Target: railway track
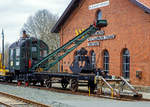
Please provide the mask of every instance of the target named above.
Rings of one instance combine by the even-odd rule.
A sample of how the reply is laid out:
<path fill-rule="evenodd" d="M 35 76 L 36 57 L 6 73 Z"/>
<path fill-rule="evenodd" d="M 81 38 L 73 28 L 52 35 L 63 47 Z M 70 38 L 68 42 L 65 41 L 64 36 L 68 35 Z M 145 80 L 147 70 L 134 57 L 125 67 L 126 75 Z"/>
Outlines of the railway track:
<path fill-rule="evenodd" d="M 60 88 L 55 86 L 51 88 L 47 88 L 43 86 L 35 85 L 37 86 L 29 86 L 29 88 L 33 88 L 43 90 L 51 91 L 61 93 L 71 94 L 78 95 L 89 96 L 89 94 L 88 90 L 78 90 L 77 92 L 73 92 L 69 89 L 68 88 L 64 89 Z M 119 98 L 113 97 L 113 98 L 109 96 L 105 95 L 91 94 L 90 95 L 90 96 L 95 97 L 102 98 L 111 99 L 125 101 L 150 101 L 150 99 L 146 99 L 142 98 L 143 99 L 137 99 L 132 97 L 124 96 Z M 16 83 L 12 83 L 0 82 L 0 84 L 6 85 L 17 86 L 17 84 Z M 25 87 L 27 86 L 21 85 L 21 87 Z"/>
<path fill-rule="evenodd" d="M 2 92 L 0 92 L 0 104 L 7 107 L 52 107 L 50 106 L 36 102 L 29 100 L 16 96 Z"/>

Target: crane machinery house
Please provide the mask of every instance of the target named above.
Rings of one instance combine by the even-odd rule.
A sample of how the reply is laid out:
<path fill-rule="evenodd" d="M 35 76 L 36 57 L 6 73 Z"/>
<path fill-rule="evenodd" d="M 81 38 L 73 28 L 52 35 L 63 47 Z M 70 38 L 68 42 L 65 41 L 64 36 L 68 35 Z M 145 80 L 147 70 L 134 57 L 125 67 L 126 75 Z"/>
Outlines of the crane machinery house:
<path fill-rule="evenodd" d="M 51 32 L 60 34 L 60 44 L 61 46 L 79 34 L 93 22 L 96 20 L 106 19 L 108 23 L 108 26 L 99 30 L 93 35 L 91 36 L 77 48 L 63 59 L 60 62 L 60 68 L 61 72 L 68 71 L 66 72 L 71 72 L 70 68 L 69 68 L 75 56 L 75 52 L 83 47 L 88 51 L 88 55 L 90 56 L 92 63 L 95 67 L 103 69 L 107 73 L 117 76 L 122 76 L 130 81 L 134 85 L 150 86 L 150 1 L 148 0 L 72 0 L 68 6 L 53 28 Z"/>

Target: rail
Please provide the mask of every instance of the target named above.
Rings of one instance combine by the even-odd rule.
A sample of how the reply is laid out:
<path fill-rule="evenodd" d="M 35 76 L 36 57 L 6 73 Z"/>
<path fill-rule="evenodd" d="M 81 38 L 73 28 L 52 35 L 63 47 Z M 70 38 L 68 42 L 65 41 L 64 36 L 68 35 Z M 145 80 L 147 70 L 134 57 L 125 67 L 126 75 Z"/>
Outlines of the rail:
<path fill-rule="evenodd" d="M 2 92 L 0 92 L 0 96 L 3 96 L 10 99 L 10 98 L 19 102 L 22 102 L 26 104 L 27 105 L 32 105 L 32 107 L 35 107 L 33 106 L 38 107 L 52 107 L 44 104 L 42 104 L 38 102 L 33 101 L 26 99 L 16 96 L 6 93 Z M 14 107 L 14 105 L 12 104 L 10 104 L 0 101 L 0 105 L 1 104 L 8 107 Z"/>

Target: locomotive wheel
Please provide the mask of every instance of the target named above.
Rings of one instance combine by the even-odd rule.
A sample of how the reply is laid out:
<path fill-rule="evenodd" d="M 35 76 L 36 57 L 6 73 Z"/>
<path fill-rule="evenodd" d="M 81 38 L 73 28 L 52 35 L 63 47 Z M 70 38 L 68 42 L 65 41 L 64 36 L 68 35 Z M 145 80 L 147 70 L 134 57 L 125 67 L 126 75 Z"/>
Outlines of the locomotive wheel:
<path fill-rule="evenodd" d="M 52 83 L 51 79 L 49 79 L 45 81 L 45 84 L 47 88 L 51 88 L 52 87 Z"/>
<path fill-rule="evenodd" d="M 61 81 L 61 85 L 63 89 L 66 89 L 69 83 L 66 79 L 62 79 Z"/>
<path fill-rule="evenodd" d="M 71 82 L 71 89 L 74 93 L 75 92 L 78 90 L 78 80 L 76 79 L 72 79 Z"/>

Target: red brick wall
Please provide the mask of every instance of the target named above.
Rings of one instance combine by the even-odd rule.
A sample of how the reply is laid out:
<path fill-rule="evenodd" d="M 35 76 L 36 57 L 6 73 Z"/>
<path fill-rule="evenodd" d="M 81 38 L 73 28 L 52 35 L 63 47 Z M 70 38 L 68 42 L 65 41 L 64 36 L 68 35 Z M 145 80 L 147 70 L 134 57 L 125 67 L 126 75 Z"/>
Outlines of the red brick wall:
<path fill-rule="evenodd" d="M 117 76 L 118 75 L 122 75 L 122 71 L 121 64 L 122 64 L 121 55 L 122 50 L 126 48 L 129 50 L 130 54 L 130 79 L 132 84 L 141 85 L 150 85 L 150 15 L 145 13 L 142 9 L 131 3 L 130 0 L 110 0 L 110 4 L 109 6 L 98 8 L 102 11 L 102 15 L 103 19 L 107 19 L 108 21 L 108 26 L 102 29 L 105 31 L 105 35 L 109 35 L 114 34 L 116 35 L 116 38 L 111 40 L 106 40 L 100 41 L 100 46 L 92 47 L 88 47 L 87 44 L 88 41 L 85 42 L 75 50 L 82 48 L 80 47 L 84 47 L 88 50 L 94 50 L 96 54 L 96 58 L 97 66 L 101 68 L 103 67 L 102 60 L 103 59 L 102 54 L 103 50 L 107 49 L 109 53 L 110 59 L 110 63 L 109 67 L 110 69 L 109 73 Z M 79 29 L 86 28 L 96 19 L 96 13 L 98 9 L 90 10 L 88 10 L 88 6 L 97 3 L 102 2 L 107 0 L 84 0 L 80 5 L 71 15 L 67 20 L 61 29 L 60 33 L 61 39 L 61 45 L 62 45 L 71 39 L 76 36 L 75 31 L 75 29 Z M 61 64 L 63 64 L 63 69 L 66 70 L 70 72 L 70 71 L 69 67 L 73 59 L 73 53 L 75 52 L 71 52 L 71 54 L 70 54 L 61 61 Z M 142 73 L 142 79 L 140 79 L 136 78 L 136 71 L 141 69 Z"/>

